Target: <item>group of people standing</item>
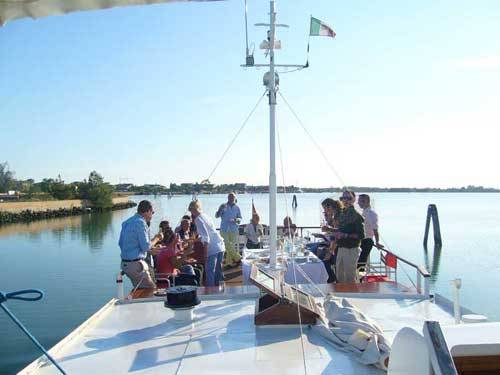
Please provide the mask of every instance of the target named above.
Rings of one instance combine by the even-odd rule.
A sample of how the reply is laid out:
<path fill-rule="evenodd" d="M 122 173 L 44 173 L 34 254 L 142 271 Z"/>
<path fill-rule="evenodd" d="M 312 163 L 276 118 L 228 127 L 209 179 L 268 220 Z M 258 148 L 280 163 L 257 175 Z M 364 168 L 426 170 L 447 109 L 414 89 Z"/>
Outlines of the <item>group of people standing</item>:
<path fill-rule="evenodd" d="M 358 204 L 362 210 L 361 214 L 353 207 L 356 199 L 354 192 L 345 190 L 337 201 L 328 197 L 322 203 L 325 220 L 322 227 L 328 247 L 325 254 L 321 255 L 329 276 L 328 282 L 351 283 L 356 281 L 358 264 L 360 261 L 365 263 L 374 244 L 381 247 L 378 229 L 378 216 L 371 207 L 369 194 L 361 194 L 358 199 Z"/>
<path fill-rule="evenodd" d="M 174 276 L 180 272 L 196 276 L 199 286 L 204 277 L 204 286 L 218 286 L 223 280 L 223 263 L 228 267 L 236 266 L 241 262 L 239 232 L 242 217 L 235 193 L 229 193 L 227 202 L 219 206 L 214 216 L 221 219 L 220 234 L 216 229 L 210 217 L 202 212 L 201 202 L 197 199 L 190 202 L 188 208 L 190 215 L 183 216 L 181 221 L 174 231 L 168 221 L 160 221 L 160 231 L 154 236 L 150 237 L 150 226 L 154 211 L 151 203 L 146 200 L 140 201 L 136 214 L 123 222 L 119 242 L 121 253 L 121 269 L 130 279 L 136 288 L 156 288 L 155 272 Z M 366 259 L 375 242 L 380 247 L 377 214 L 371 209 L 369 196 L 363 193 L 359 196 L 358 203 L 362 211 L 362 215 L 354 208 L 355 194 L 345 190 L 338 200 L 327 198 L 322 203 L 325 219 L 322 228 L 328 246 L 324 254 L 316 254 L 322 259 L 329 274 L 329 282 L 352 282 L 356 280 L 358 262 Z M 251 222 L 245 226 L 246 248 L 261 248 L 264 228 L 254 207 Z M 287 216 L 283 223 L 283 236 L 295 236 L 297 228 Z M 204 256 L 190 258 L 197 249 Z M 153 257 L 153 262 L 147 261 Z"/>

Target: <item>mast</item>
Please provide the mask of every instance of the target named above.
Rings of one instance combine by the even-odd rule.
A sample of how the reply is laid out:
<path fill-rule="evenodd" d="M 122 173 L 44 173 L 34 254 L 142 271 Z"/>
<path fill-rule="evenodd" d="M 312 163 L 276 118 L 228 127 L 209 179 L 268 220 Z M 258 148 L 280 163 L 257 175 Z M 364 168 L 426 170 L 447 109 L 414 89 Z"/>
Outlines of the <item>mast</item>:
<path fill-rule="evenodd" d="M 276 20 L 275 5 L 275 0 L 270 0 L 270 24 L 269 47 L 269 62 L 270 66 L 269 75 L 269 97 L 270 131 L 270 163 L 269 186 L 269 195 L 270 233 L 270 265 L 273 269 L 276 267 L 277 259 L 277 232 L 276 211 L 277 189 L 276 181 L 275 144 L 275 132 L 276 110 L 276 88 L 275 75 L 274 52 Z"/>
<path fill-rule="evenodd" d="M 271 269 L 281 269 L 277 264 L 277 231 L 276 208 L 277 194 L 276 171 L 276 96 L 279 84 L 279 77 L 276 72 L 276 68 L 292 68 L 301 69 L 307 67 L 303 65 L 289 64 L 275 64 L 274 57 L 275 49 L 281 49 L 280 41 L 276 45 L 276 27 L 283 27 L 288 28 L 289 26 L 285 24 L 277 24 L 276 19 L 275 0 L 270 0 L 270 23 L 258 23 L 254 26 L 262 26 L 269 27 L 267 34 L 267 39 L 261 43 L 260 48 L 265 50 L 269 57 L 269 64 L 255 64 L 253 55 L 247 49 L 246 64 L 240 66 L 247 68 L 252 67 L 256 68 L 269 67 L 269 71 L 264 74 L 263 82 L 267 89 L 269 100 L 269 126 L 270 148 L 269 181 L 269 215 L 270 237 L 270 263 L 269 265 Z M 245 2 L 245 17 L 246 15 L 246 0 Z"/>

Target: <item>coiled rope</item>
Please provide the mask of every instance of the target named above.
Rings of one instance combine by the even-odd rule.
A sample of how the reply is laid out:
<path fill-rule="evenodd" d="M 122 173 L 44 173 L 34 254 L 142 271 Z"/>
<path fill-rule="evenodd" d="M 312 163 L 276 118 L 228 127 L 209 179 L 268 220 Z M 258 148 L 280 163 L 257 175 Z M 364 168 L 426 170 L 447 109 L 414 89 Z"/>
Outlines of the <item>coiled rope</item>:
<path fill-rule="evenodd" d="M 44 295 L 43 291 L 36 289 L 28 289 L 7 293 L 0 291 L 0 306 L 5 312 L 12 320 L 28 337 L 42 352 L 54 365 L 62 374 L 66 375 L 66 373 L 59 365 L 55 360 L 48 352 L 28 330 L 17 318 L 8 308 L 5 304 L 9 299 L 12 300 L 28 301 L 30 302 L 37 301 L 42 299 Z"/>

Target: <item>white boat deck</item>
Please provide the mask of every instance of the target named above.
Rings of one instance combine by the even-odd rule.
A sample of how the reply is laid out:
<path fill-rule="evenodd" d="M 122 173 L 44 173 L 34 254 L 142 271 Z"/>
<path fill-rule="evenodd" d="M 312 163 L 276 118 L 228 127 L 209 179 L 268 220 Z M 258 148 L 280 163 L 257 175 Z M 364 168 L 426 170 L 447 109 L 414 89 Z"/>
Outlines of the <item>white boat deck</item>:
<path fill-rule="evenodd" d="M 254 326 L 255 297 L 235 296 L 229 299 L 225 296 L 206 296 L 195 310 L 196 318 L 194 323 L 188 325 L 174 321 L 172 311 L 164 307 L 162 302 L 154 301 L 120 304 L 111 304 L 102 312 L 51 351 L 68 374 L 120 374 L 124 373 L 153 374 L 297 374 L 304 373 L 304 368 L 299 326 L 259 327 Z M 348 298 L 367 315 L 379 323 L 391 341 L 398 330 L 404 326 L 409 326 L 421 331 L 424 320 L 437 320 L 444 324 L 453 324 L 452 316 L 433 303 L 421 299 L 399 298 L 378 298 L 365 295 L 358 298 Z M 360 364 L 349 354 L 338 349 L 307 327 L 302 327 L 305 346 L 305 360 L 308 374 L 381 374 L 386 373 L 374 367 Z M 45 365 L 38 369 L 36 361 L 20 374 L 56 374 L 57 370 L 51 365 Z"/>

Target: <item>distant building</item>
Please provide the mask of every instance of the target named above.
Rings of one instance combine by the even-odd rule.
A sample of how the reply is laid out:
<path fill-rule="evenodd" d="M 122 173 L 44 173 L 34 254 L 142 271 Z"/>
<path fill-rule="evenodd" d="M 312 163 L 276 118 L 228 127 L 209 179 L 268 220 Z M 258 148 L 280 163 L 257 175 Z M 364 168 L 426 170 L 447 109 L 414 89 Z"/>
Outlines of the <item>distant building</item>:
<path fill-rule="evenodd" d="M 124 184 L 119 184 L 115 185 L 115 188 L 117 192 L 128 192 L 132 190 L 134 186 L 133 184 L 127 183 L 122 183 Z"/>

